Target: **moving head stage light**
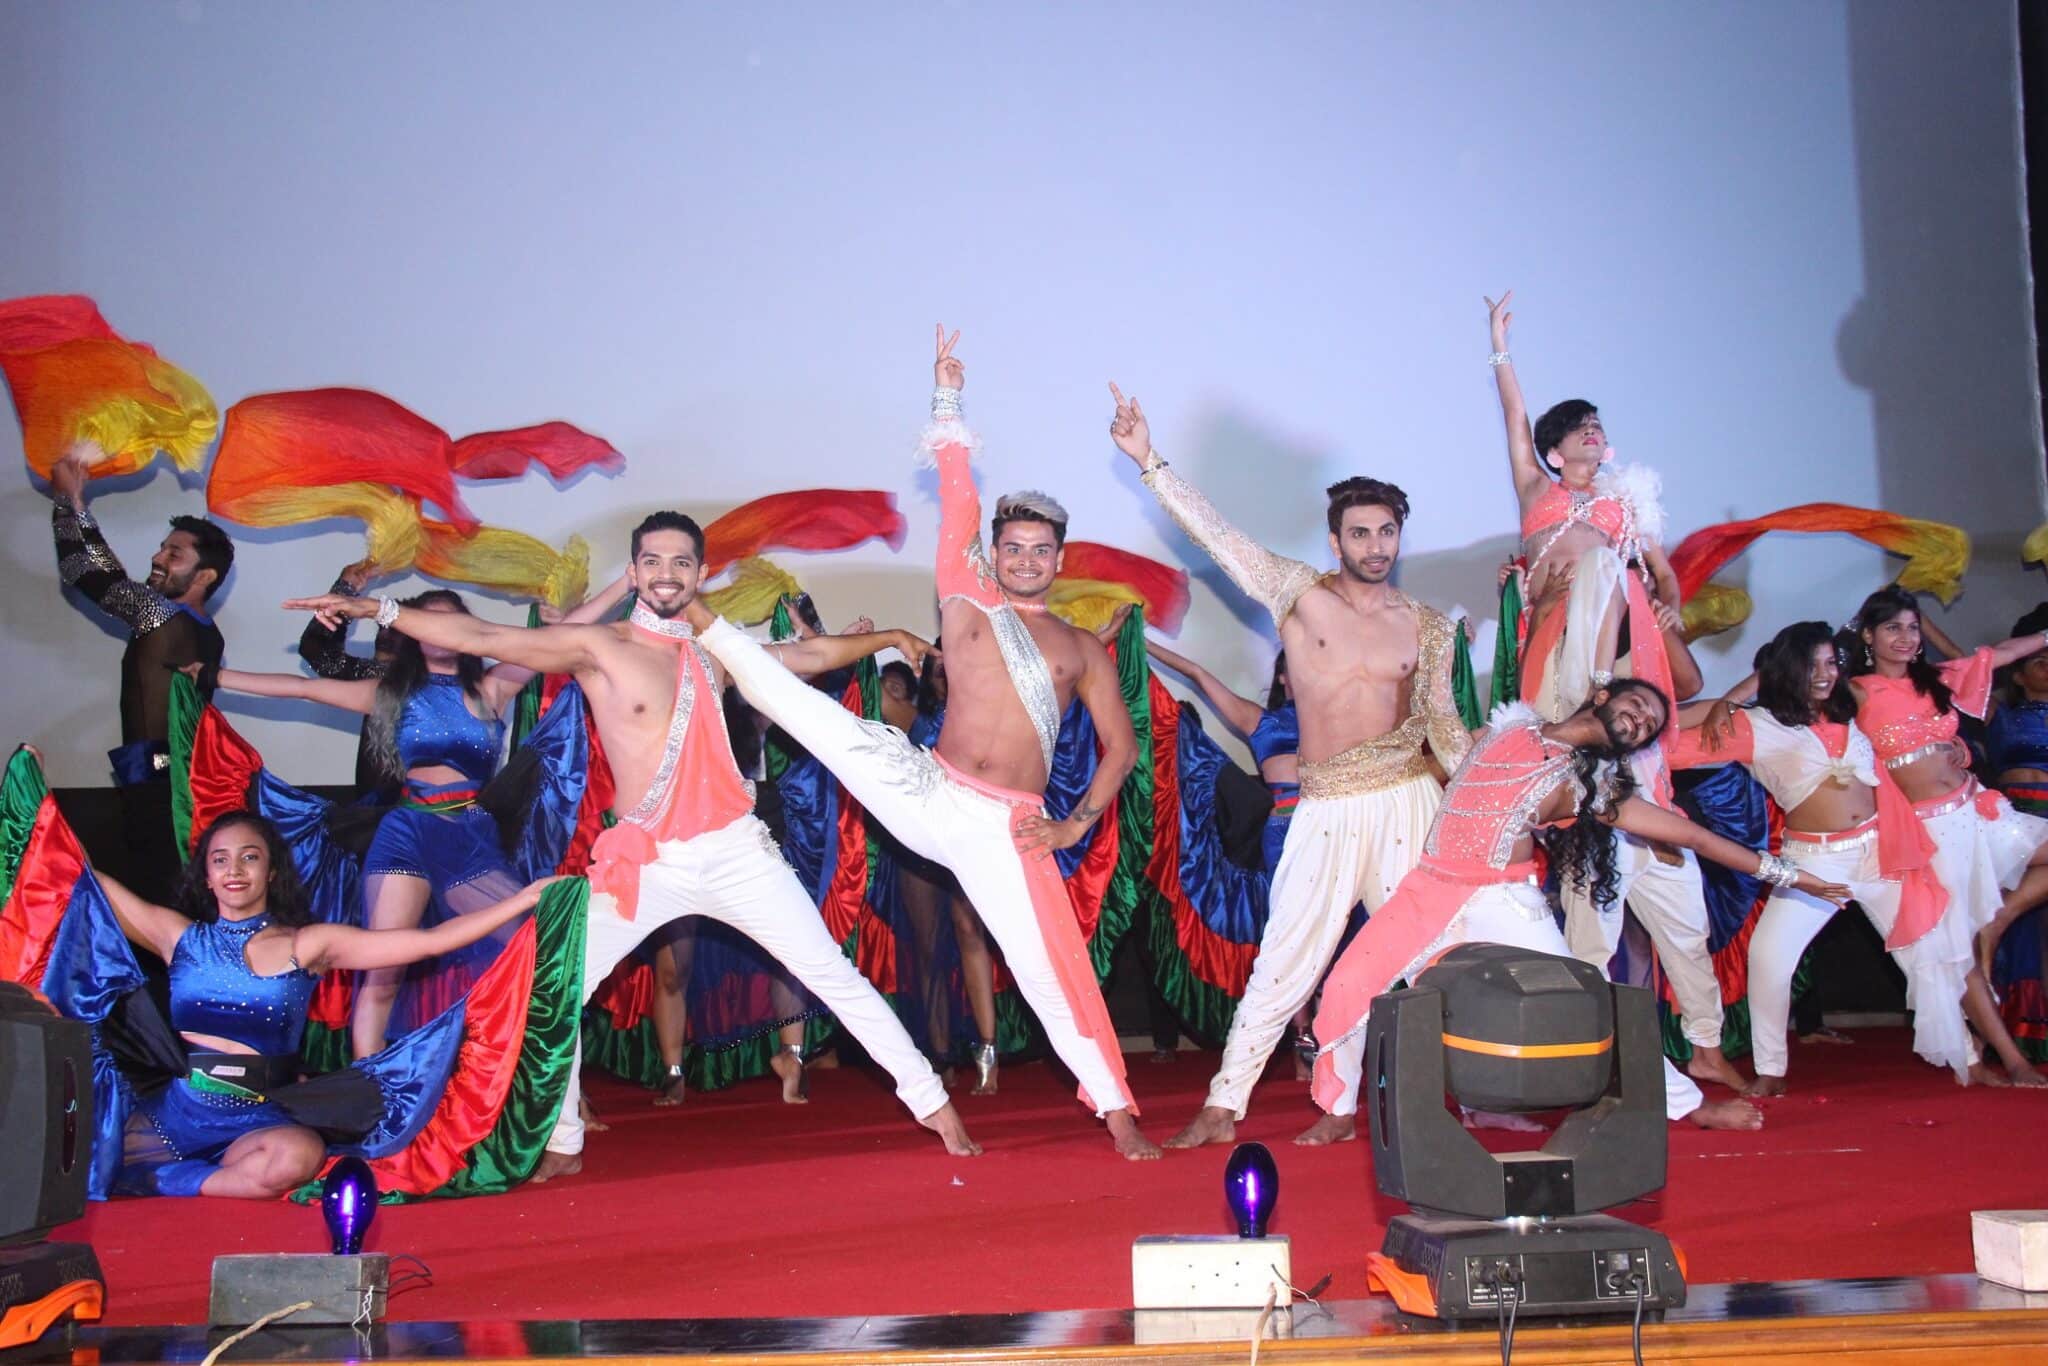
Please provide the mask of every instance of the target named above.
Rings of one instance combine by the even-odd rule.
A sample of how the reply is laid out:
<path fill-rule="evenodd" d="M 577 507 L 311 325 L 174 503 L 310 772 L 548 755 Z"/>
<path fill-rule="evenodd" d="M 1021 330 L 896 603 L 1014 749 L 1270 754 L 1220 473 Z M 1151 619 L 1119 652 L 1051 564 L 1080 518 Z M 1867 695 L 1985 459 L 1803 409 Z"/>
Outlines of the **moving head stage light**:
<path fill-rule="evenodd" d="M 1367 1030 L 1365 1093 L 1378 1189 L 1417 1208 L 1391 1221 L 1381 1250 L 1368 1258 L 1368 1283 L 1389 1292 L 1406 1311 L 1444 1318 L 1494 1317 L 1504 1309 L 1528 1315 L 1623 1311 L 1684 1305 L 1685 1283 L 1673 1248 L 1662 1234 L 1595 1212 L 1654 1191 L 1665 1182 L 1667 1138 L 1660 1038 L 1654 1000 L 1648 991 L 1614 986 L 1581 960 L 1491 944 L 1453 948 L 1405 989 L 1375 999 Z M 1517 1112 L 1571 1109 L 1540 1150 L 1496 1155 L 1487 1152 L 1446 1106 L 1445 1096 L 1470 1109 Z"/>

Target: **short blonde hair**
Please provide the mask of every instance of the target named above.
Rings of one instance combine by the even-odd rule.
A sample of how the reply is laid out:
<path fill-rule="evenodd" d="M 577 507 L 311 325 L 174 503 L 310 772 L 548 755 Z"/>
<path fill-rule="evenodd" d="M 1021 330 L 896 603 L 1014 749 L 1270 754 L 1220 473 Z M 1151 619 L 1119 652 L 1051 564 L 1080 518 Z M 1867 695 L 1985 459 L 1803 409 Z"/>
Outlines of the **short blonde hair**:
<path fill-rule="evenodd" d="M 998 499 L 991 523 L 991 541 L 998 539 L 1005 524 L 1012 521 L 1029 521 L 1050 525 L 1054 531 L 1056 544 L 1063 546 L 1066 536 L 1069 514 L 1057 500 L 1042 491 L 1026 489 L 1006 494 Z"/>

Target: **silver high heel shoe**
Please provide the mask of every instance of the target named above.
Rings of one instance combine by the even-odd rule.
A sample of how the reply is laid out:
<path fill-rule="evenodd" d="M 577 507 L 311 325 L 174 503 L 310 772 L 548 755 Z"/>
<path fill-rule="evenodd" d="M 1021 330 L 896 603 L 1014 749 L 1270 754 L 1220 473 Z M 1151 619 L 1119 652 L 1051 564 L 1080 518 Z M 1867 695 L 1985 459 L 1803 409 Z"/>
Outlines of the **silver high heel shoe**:
<path fill-rule="evenodd" d="M 975 1049 L 973 1054 L 977 1075 L 977 1081 L 970 1094 L 979 1095 L 989 1095 L 997 1093 L 998 1056 L 994 1044 L 983 1044 Z"/>

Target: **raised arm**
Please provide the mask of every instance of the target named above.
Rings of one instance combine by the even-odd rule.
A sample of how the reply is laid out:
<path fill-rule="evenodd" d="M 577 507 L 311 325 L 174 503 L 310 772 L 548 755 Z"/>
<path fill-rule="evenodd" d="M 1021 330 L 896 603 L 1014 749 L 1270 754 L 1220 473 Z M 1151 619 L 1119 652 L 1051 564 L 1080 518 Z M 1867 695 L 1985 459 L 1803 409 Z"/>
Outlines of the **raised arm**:
<path fill-rule="evenodd" d="M 332 594 L 319 597 L 287 600 L 285 610 L 305 610 L 332 624 L 347 619 L 375 619 L 418 641 L 462 653 L 497 659 L 547 673 L 578 673 L 592 668 L 609 632 L 607 626 L 563 625 L 530 628 L 499 625 L 465 613 L 403 608 L 389 598 L 354 598 Z"/>
<path fill-rule="evenodd" d="M 2048 649 L 2048 631 L 2008 639 L 1989 648 L 1993 669 L 2002 668 Z M 1929 626 L 1923 616 L 1923 633 L 1929 632 Z M 1968 654 L 1959 650 L 1958 655 Z"/>
<path fill-rule="evenodd" d="M 100 448 L 92 442 L 79 442 L 66 452 L 51 471 L 52 530 L 61 581 L 85 595 L 101 610 L 125 624 L 137 635 L 153 631 L 177 614 L 177 607 L 156 591 L 129 578 L 86 506 L 85 489 L 88 467 L 99 455 Z"/>
<path fill-rule="evenodd" d="M 1100 751 L 1096 770 L 1081 800 L 1064 820 L 1054 821 L 1035 815 L 1018 822 L 1015 828 L 1017 847 L 1024 851 L 1068 848 L 1084 837 L 1110 805 L 1136 763 L 1138 750 L 1135 735 L 1117 670 L 1106 649 L 1090 632 L 1075 630 L 1083 656 L 1083 669 L 1076 691 L 1090 715 Z"/>
<path fill-rule="evenodd" d="M 897 649 L 916 671 L 932 648 L 930 644 L 911 632 L 899 630 L 840 635 L 816 635 L 764 647 L 794 674 L 808 678 L 845 668 L 885 649 Z"/>
<path fill-rule="evenodd" d="M 1618 806 L 1611 823 L 1645 840 L 1688 848 L 1700 856 L 1738 872 L 1761 876 L 1767 854 L 1721 837 L 1682 816 L 1661 809 L 1639 797 L 1630 797 Z M 1848 887 L 1819 879 L 1802 870 L 1791 886 L 1841 906 L 1853 895 Z"/>
<path fill-rule="evenodd" d="M 1513 315 L 1507 308 L 1513 293 L 1509 290 L 1497 301 L 1488 298 L 1491 346 L 1489 361 L 1494 372 L 1506 435 L 1511 476 L 1519 500 L 1526 503 L 1548 486 L 1549 480 L 1542 469 L 1524 399 L 1508 350 L 1508 331 Z"/>
<path fill-rule="evenodd" d="M 310 678 L 293 674 L 253 673 L 228 669 L 220 669 L 214 686 L 228 691 L 250 695 L 312 701 L 366 715 L 373 709 L 378 685 L 374 678 L 350 681 L 325 678 Z"/>
<path fill-rule="evenodd" d="M 942 606 L 947 599 L 961 596 L 988 608 L 1002 600 L 988 563 L 981 537 L 981 502 L 973 479 L 972 456 L 979 442 L 961 419 L 960 395 L 964 385 L 964 364 L 951 354 L 960 332 L 948 338 L 942 325 L 937 328 L 937 347 L 930 423 L 924 433 L 921 449 L 937 470 L 940 517 L 935 573 L 936 591 Z"/>
<path fill-rule="evenodd" d="M 339 924 L 318 924 L 298 928 L 294 937 L 293 956 L 305 971 L 316 974 L 334 970 L 365 970 L 402 966 L 464 948 L 534 909 L 548 885 L 560 879 L 551 877 L 532 883 L 510 897 L 484 910 L 452 917 L 429 929 L 366 930 Z"/>
<path fill-rule="evenodd" d="M 1674 605 L 1660 600 L 1651 605 L 1661 633 L 1671 671 L 1674 703 L 1685 703 L 1697 696 L 1704 686 L 1704 676 L 1684 637 L 1682 612 Z"/>
<path fill-rule="evenodd" d="M 95 877 L 106 896 L 125 937 L 136 944 L 147 948 L 168 964 L 182 934 L 192 923 L 188 918 L 169 908 L 145 900 L 112 876 L 94 869 Z"/>
<path fill-rule="evenodd" d="M 355 680 L 380 678 L 385 670 L 384 660 L 348 654 L 346 624 L 333 624 L 317 617 L 309 620 L 300 638 L 299 656 L 322 679 Z M 361 561 L 343 568 L 329 590 L 332 595 L 360 597 L 368 581 L 368 561 Z"/>
<path fill-rule="evenodd" d="M 1239 589 L 1268 610 L 1277 626 L 1283 623 L 1302 594 L 1315 586 L 1319 577 L 1313 566 L 1278 555 L 1263 547 L 1228 522 L 1201 492 L 1174 472 L 1152 446 L 1147 419 L 1135 397 L 1127 400 L 1114 383 L 1109 386 L 1117 407 L 1109 428 L 1114 442 L 1139 468 L 1142 480 L 1176 523 L 1225 573 Z"/>
<path fill-rule="evenodd" d="M 1148 655 L 1166 667 L 1180 673 L 1196 685 L 1224 722 L 1241 735 L 1248 735 L 1256 728 L 1264 714 L 1264 709 L 1255 702 L 1232 691 L 1204 667 L 1170 649 L 1148 636 L 1145 643 Z"/>

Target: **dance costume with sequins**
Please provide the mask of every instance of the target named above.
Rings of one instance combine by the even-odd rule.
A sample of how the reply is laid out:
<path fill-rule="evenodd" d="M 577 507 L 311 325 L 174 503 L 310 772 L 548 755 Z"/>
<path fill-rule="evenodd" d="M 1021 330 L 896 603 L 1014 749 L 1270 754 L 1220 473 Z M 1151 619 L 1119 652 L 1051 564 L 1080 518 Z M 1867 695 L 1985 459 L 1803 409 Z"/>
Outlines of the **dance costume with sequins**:
<path fill-rule="evenodd" d="M 1413 975 L 1444 950 L 1469 941 L 1501 943 L 1561 955 L 1569 951 L 1539 885 L 1534 861 L 1512 862 L 1516 847 L 1531 834 L 1542 806 L 1571 776 L 1575 751 L 1542 735 L 1538 715 L 1523 704 L 1498 708 L 1489 727 L 1452 778 L 1425 841 L 1421 860 L 1341 955 L 1326 984 L 1314 1028 L 1321 1045 L 1312 1086 L 1317 1104 L 1334 1115 L 1355 1114 L 1367 1016 L 1372 1000 Z M 1665 1061 L 1667 1116 L 1677 1119 L 1697 1108 L 1703 1099 L 1696 1085 Z"/>
<path fill-rule="evenodd" d="M 1299 765 L 1298 801 L 1285 821 L 1269 894 L 1269 914 L 1244 995 L 1239 1003 L 1205 1104 L 1244 1116 L 1252 1088 L 1293 1016 L 1310 1000 L 1335 957 L 1355 904 L 1374 914 L 1416 864 L 1443 791 L 1423 750 L 1426 742 L 1446 771 L 1457 768 L 1470 743 L 1452 691 L 1457 626 L 1440 612 L 1395 594 L 1415 614 L 1417 654 L 1407 713 L 1393 729 L 1329 758 Z M 1270 552 L 1227 522 L 1207 498 L 1164 463 L 1156 462 L 1143 479 L 1167 512 L 1240 588 L 1269 611 L 1277 629 L 1284 626 L 1299 600 L 1323 580 L 1312 566 Z"/>

